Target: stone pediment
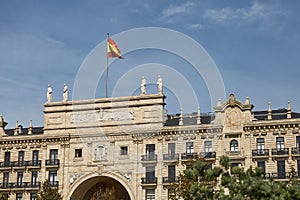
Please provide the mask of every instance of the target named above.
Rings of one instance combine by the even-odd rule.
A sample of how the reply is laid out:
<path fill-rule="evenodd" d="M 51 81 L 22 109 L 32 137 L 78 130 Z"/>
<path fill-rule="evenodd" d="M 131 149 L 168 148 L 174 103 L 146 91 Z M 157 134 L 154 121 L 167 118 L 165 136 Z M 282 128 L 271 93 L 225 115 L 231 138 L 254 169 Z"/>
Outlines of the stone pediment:
<path fill-rule="evenodd" d="M 214 110 L 218 112 L 223 111 L 224 111 L 228 108 L 232 108 L 237 107 L 242 111 L 250 110 L 250 112 L 253 108 L 254 107 L 252 103 L 251 105 L 248 98 L 246 98 L 245 104 L 237 100 L 236 99 L 234 95 L 235 94 L 230 94 L 229 98 L 226 102 L 222 104 L 223 103 L 218 103 L 218 105 L 214 107 Z"/>

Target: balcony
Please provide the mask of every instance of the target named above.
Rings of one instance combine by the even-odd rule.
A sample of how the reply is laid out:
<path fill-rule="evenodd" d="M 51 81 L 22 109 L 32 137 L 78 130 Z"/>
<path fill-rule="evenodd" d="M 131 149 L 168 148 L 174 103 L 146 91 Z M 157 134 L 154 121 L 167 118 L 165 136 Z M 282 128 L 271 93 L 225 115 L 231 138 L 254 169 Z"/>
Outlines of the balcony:
<path fill-rule="evenodd" d="M 22 182 L 20 183 L 0 183 L 0 189 L 12 189 L 16 190 L 20 189 L 24 190 L 22 189 L 34 189 L 38 190 L 40 187 L 41 183 L 39 182 L 32 183 L 30 182 Z"/>
<path fill-rule="evenodd" d="M 142 155 L 141 157 L 141 161 L 144 163 L 156 163 L 157 161 L 157 155 L 155 154 L 145 154 L 147 155 Z"/>
<path fill-rule="evenodd" d="M 54 159 L 56 160 L 51 159 L 50 160 L 46 160 L 46 167 L 51 168 L 58 168 L 60 163 L 59 160 L 60 159 Z"/>
<path fill-rule="evenodd" d="M 245 159 L 244 154 L 244 152 L 242 151 L 227 151 L 225 152 L 226 156 L 228 156 L 230 160 L 243 160 Z"/>
<path fill-rule="evenodd" d="M 178 182 L 178 177 L 163 177 L 162 183 L 165 185 L 170 185 L 172 183 Z"/>
<path fill-rule="evenodd" d="M 289 179 L 291 175 L 291 173 L 289 172 L 283 172 L 281 173 L 265 173 L 264 176 L 265 179 L 272 179 L 270 178 L 275 179 Z"/>
<path fill-rule="evenodd" d="M 216 152 L 200 152 L 200 158 L 204 158 L 206 160 L 215 160 L 216 158 Z"/>
<path fill-rule="evenodd" d="M 179 154 L 178 153 L 176 154 L 163 154 L 163 161 L 167 163 L 175 163 L 179 161 Z"/>
<path fill-rule="evenodd" d="M 41 166 L 41 160 L 33 160 L 31 161 L 25 161 L 25 165 L 29 168 L 40 168 Z"/>
<path fill-rule="evenodd" d="M 272 149 L 272 156 L 276 158 L 288 157 L 289 153 L 289 148 L 284 148 L 280 149 L 274 148 L 276 149 Z"/>
<path fill-rule="evenodd" d="M 11 162 L 0 162 L 0 168 L 1 170 L 5 170 L 13 167 L 13 163 Z"/>
<path fill-rule="evenodd" d="M 198 158 L 198 154 L 196 153 L 182 153 L 181 155 L 181 159 L 182 161 L 186 161 L 196 159 Z"/>
<path fill-rule="evenodd" d="M 50 186 L 53 187 L 58 187 L 59 186 L 59 182 L 57 181 L 49 181 Z"/>
<path fill-rule="evenodd" d="M 11 162 L 12 166 L 12 167 L 17 168 L 25 168 L 26 165 L 24 164 L 26 164 L 25 161 L 14 161 L 16 162 Z"/>
<path fill-rule="evenodd" d="M 143 177 L 142 179 L 141 177 L 141 182 L 142 186 L 156 186 L 157 184 L 157 178 L 155 177 L 147 178 Z"/>
<path fill-rule="evenodd" d="M 300 148 L 298 147 L 294 147 L 291 149 L 292 157 L 300 157 Z"/>
<path fill-rule="evenodd" d="M 266 160 L 269 156 L 269 149 L 256 149 L 252 150 L 252 158 L 260 159 L 261 157 L 261 159 L 266 158 Z"/>

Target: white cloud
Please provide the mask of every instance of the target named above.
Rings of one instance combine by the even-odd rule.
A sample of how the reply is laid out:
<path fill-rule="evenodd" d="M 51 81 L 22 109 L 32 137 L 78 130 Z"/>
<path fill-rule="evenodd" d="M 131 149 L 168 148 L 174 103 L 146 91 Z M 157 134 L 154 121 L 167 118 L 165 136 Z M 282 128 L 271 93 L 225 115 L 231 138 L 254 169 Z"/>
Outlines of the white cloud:
<path fill-rule="evenodd" d="M 219 9 L 210 9 L 206 10 L 203 17 L 212 21 L 221 23 L 223 22 L 227 22 L 235 19 L 246 20 L 260 19 L 276 15 L 283 15 L 286 13 L 278 8 L 276 8 L 272 5 L 266 4 L 261 3 L 257 1 L 254 1 L 252 5 L 250 7 L 244 8 L 240 8 L 234 9 L 230 7 L 226 7 Z"/>
<path fill-rule="evenodd" d="M 191 24 L 187 27 L 190 29 L 195 30 L 203 30 L 204 29 L 204 25 L 202 24 L 196 23 L 195 24 Z"/>
<path fill-rule="evenodd" d="M 168 7 L 161 12 L 163 18 L 165 18 L 173 16 L 181 13 L 185 13 L 189 11 L 195 4 L 195 3 L 188 1 L 188 2 L 178 5 L 173 5 L 173 4 Z"/>

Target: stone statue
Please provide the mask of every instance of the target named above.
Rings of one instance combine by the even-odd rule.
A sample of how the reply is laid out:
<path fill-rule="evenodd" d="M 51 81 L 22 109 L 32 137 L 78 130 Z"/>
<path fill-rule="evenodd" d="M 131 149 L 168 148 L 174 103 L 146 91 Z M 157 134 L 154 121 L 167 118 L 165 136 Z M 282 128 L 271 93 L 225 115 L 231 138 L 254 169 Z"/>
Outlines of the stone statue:
<path fill-rule="evenodd" d="M 64 82 L 63 96 L 63 101 L 68 101 L 68 87 Z"/>
<path fill-rule="evenodd" d="M 144 94 L 142 95 L 146 94 L 146 80 L 143 76 L 142 78 L 141 83 L 141 94 Z"/>
<path fill-rule="evenodd" d="M 48 102 L 52 102 L 52 89 L 50 85 L 51 84 L 48 84 L 47 93 L 47 100 Z"/>
<path fill-rule="evenodd" d="M 158 75 L 157 85 L 158 89 L 158 93 L 161 94 L 163 93 L 162 79 L 160 75 Z"/>

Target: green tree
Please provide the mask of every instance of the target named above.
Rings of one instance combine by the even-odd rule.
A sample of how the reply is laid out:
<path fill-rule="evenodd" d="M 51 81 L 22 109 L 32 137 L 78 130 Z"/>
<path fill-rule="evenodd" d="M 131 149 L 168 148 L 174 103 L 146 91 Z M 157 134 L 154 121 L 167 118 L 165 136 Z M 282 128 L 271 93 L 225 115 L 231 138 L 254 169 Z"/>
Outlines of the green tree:
<path fill-rule="evenodd" d="M 0 200 L 8 200 L 8 195 L 6 194 L 0 193 Z"/>
<path fill-rule="evenodd" d="M 45 180 L 39 193 L 38 200 L 62 200 L 62 198 L 59 192 L 58 193 L 58 188 L 56 187 L 52 187 L 49 181 L 47 180 Z"/>
<path fill-rule="evenodd" d="M 228 157 L 222 156 L 220 159 L 220 167 L 208 168 L 209 163 L 207 163 L 202 160 L 197 160 L 192 166 L 192 167 L 186 170 L 180 175 L 179 182 L 172 185 L 171 190 L 173 191 L 172 200 L 182 199 L 187 200 L 205 199 L 235 200 L 300 200 L 300 190 L 298 187 L 298 182 L 295 171 L 291 167 L 290 174 L 290 179 L 289 183 L 277 182 L 272 179 L 266 180 L 261 168 L 250 168 L 246 170 L 240 167 L 234 167 L 230 168 L 229 165 L 230 161 Z"/>

